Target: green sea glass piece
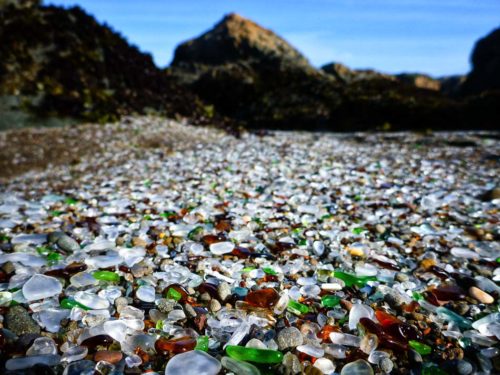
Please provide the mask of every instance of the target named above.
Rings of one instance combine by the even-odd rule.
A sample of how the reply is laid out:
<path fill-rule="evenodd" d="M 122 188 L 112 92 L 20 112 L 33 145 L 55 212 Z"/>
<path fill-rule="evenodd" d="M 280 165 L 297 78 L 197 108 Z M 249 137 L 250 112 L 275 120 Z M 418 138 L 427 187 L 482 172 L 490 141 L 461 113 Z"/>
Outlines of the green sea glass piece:
<path fill-rule="evenodd" d="M 369 281 L 377 281 L 377 278 L 374 276 L 356 276 L 345 272 L 339 271 L 333 271 L 333 276 L 336 278 L 343 280 L 345 284 L 347 287 L 351 287 L 354 285 L 361 287 L 365 286 Z"/>
<path fill-rule="evenodd" d="M 431 347 L 427 345 L 414 340 L 409 340 L 409 344 L 411 348 L 412 348 L 420 354 L 422 355 L 426 355 L 431 353 L 432 352 L 432 348 Z"/>
<path fill-rule="evenodd" d="M 262 269 L 266 274 L 276 276 L 277 274 L 277 272 L 273 269 L 269 267 L 263 267 Z"/>
<path fill-rule="evenodd" d="M 340 297 L 332 295 L 326 295 L 322 297 L 321 302 L 321 303 L 323 307 L 332 308 L 336 306 L 340 303 Z"/>
<path fill-rule="evenodd" d="M 178 301 L 182 298 L 182 294 L 173 288 L 169 288 L 167 292 L 166 298 L 168 299 L 172 299 L 173 300 Z"/>
<path fill-rule="evenodd" d="M 96 271 L 92 274 L 95 279 L 103 281 L 116 282 L 120 281 L 120 277 L 117 273 L 109 271 Z"/>
<path fill-rule="evenodd" d="M 65 309 L 72 309 L 73 307 L 77 307 L 81 308 L 85 310 L 90 310 L 92 309 L 72 299 L 66 298 L 60 302 L 60 307 L 61 307 Z"/>
<path fill-rule="evenodd" d="M 305 305 L 293 300 L 290 300 L 288 304 L 288 310 L 293 313 L 298 315 L 305 314 L 309 312 L 309 307 L 306 305 Z"/>
<path fill-rule="evenodd" d="M 250 348 L 240 346 L 226 345 L 226 351 L 229 356 L 234 359 L 242 361 L 248 361 L 258 363 L 272 364 L 275 363 L 281 363 L 283 359 L 283 355 L 281 352 L 273 350 Z"/>
<path fill-rule="evenodd" d="M 195 349 L 196 350 L 204 351 L 207 352 L 209 348 L 209 340 L 208 336 L 199 336 L 197 339 L 197 343 Z"/>

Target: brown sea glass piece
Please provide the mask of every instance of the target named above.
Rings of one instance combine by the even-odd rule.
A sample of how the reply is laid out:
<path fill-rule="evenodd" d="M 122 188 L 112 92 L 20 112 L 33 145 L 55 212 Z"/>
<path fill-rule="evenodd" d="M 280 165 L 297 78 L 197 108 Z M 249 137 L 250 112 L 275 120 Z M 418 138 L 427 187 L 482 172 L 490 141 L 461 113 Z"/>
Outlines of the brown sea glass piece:
<path fill-rule="evenodd" d="M 361 318 L 359 322 L 366 330 L 378 336 L 379 342 L 379 346 L 389 349 L 397 351 L 404 351 L 408 350 L 408 346 L 406 342 L 399 337 L 394 337 L 388 332 L 380 325 L 368 318 Z M 392 326 L 396 327 L 399 326 L 395 324 Z"/>
<path fill-rule="evenodd" d="M 213 298 L 217 299 L 219 298 L 218 293 L 217 286 L 213 284 L 204 282 L 198 287 L 198 291 L 202 294 L 204 293 L 208 293 L 212 299 Z"/>
<path fill-rule="evenodd" d="M 251 256 L 252 252 L 248 249 L 243 247 L 237 246 L 236 246 L 231 253 L 232 255 L 236 256 L 241 259 L 245 259 Z"/>
<path fill-rule="evenodd" d="M 455 301 L 464 299 L 466 295 L 463 289 L 457 286 L 453 285 L 442 285 L 430 291 L 438 300 L 443 301 Z"/>
<path fill-rule="evenodd" d="M 279 298 L 279 294 L 275 289 L 271 288 L 265 288 L 248 293 L 245 299 L 245 301 L 251 305 L 258 307 L 267 308 L 274 306 L 277 302 Z"/>
<path fill-rule="evenodd" d="M 98 335 L 87 338 L 81 343 L 82 346 L 86 346 L 89 350 L 94 350 L 98 346 L 109 346 L 113 341 L 112 337 L 108 335 Z"/>
<path fill-rule="evenodd" d="M 324 342 L 329 342 L 330 340 L 330 333 L 335 332 L 341 332 L 340 328 L 336 326 L 328 325 L 328 324 L 324 326 L 323 327 L 317 334 L 317 337 L 321 339 L 323 343 Z"/>
<path fill-rule="evenodd" d="M 185 336 L 168 340 L 162 337 L 160 337 L 155 343 L 155 348 L 157 352 L 166 355 L 167 353 L 171 353 L 175 354 L 182 353 L 188 351 L 194 350 L 196 344 L 196 340 L 189 336 Z"/>

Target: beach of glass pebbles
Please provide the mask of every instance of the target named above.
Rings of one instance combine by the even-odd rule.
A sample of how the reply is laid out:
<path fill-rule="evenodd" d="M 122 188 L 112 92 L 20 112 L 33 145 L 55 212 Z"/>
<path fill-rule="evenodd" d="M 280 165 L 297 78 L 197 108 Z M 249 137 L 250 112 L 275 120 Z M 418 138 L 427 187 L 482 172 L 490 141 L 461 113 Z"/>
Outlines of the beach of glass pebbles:
<path fill-rule="evenodd" d="M 127 145 L 127 132 L 116 132 L 121 141 L 107 144 L 99 154 L 88 156 L 77 165 L 55 166 L 13 178 L 0 187 L 0 374 L 164 374 L 168 375 L 265 374 L 330 374 L 353 375 L 386 374 L 500 374 L 500 259 L 499 206 L 500 144 L 497 133 L 387 133 L 345 134 L 290 132 L 243 133 L 240 138 L 209 128 L 200 128 L 149 117 L 127 120 L 128 128 L 153 132 L 158 139 L 184 133 L 169 151 L 160 148 L 137 151 Z"/>

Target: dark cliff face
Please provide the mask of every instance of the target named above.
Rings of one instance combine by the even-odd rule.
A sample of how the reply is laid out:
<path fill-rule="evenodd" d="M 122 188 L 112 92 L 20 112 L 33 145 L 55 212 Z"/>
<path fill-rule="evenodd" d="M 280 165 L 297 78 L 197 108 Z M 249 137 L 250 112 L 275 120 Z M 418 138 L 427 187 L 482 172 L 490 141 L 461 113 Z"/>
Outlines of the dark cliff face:
<path fill-rule="evenodd" d="M 171 69 L 173 75 L 181 82 L 187 85 L 205 100 L 213 104 L 219 112 L 249 126 L 294 128 L 295 124 L 307 124 L 313 128 L 324 127 L 330 116 L 330 109 L 335 107 L 339 101 L 339 93 L 335 79 L 309 65 L 307 59 L 283 39 L 274 33 L 236 14 L 230 14 L 224 18 L 210 30 L 199 37 L 181 44 L 176 50 Z"/>
<path fill-rule="evenodd" d="M 412 74 L 393 76 L 370 70 L 352 70 L 340 64 L 330 64 L 318 70 L 311 66 L 301 54 L 278 35 L 240 16 L 232 14 L 224 18 L 209 31 L 196 38 L 183 43 L 177 48 L 170 72 L 179 82 L 193 90 L 204 100 L 213 104 L 216 110 L 250 127 L 265 127 L 285 129 L 328 130 L 405 129 L 448 129 L 469 128 L 473 126 L 491 127 L 490 115 L 481 115 L 485 103 L 474 101 L 457 101 L 441 92 L 441 82 L 424 75 Z"/>
<path fill-rule="evenodd" d="M 490 91 L 500 91 L 500 27 L 477 42 L 473 50 L 471 58 L 472 65 L 472 69 L 465 81 L 462 88 L 462 93 L 466 95 L 472 95 Z"/>
<path fill-rule="evenodd" d="M 156 67 L 150 55 L 144 54 L 107 26 L 99 24 L 94 18 L 77 7 L 67 9 L 53 6 L 40 6 L 35 2 L 30 6 L 20 6 L 12 1 L 0 9 L 0 93 L 2 101 L 14 109 L 40 116 L 68 117 L 96 121 L 112 120 L 125 113 L 143 113 L 152 109 L 171 116 L 178 114 L 200 119 L 204 116 L 202 102 L 185 88 L 180 86 Z"/>

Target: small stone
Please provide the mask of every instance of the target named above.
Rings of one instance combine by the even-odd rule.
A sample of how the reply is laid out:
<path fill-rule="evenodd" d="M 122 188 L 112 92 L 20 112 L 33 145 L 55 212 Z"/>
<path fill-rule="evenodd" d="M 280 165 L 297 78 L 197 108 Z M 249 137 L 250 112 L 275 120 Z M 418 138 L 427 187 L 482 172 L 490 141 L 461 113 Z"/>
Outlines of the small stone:
<path fill-rule="evenodd" d="M 221 364 L 218 360 L 204 352 L 197 350 L 187 352 L 175 355 L 167 364 L 165 371 L 165 375 L 201 375 L 199 374 L 208 375 L 217 375 L 221 369 Z"/>
<path fill-rule="evenodd" d="M 146 247 L 147 245 L 147 241 L 140 237 L 135 237 L 133 238 L 132 239 L 132 245 L 135 247 Z"/>
<path fill-rule="evenodd" d="M 383 372 L 388 374 L 392 372 L 394 365 L 393 361 L 386 357 L 387 358 L 382 358 L 379 363 L 379 366 Z"/>
<path fill-rule="evenodd" d="M 302 365 L 299 360 L 298 357 L 290 352 L 288 352 L 284 355 L 282 363 L 286 370 L 285 371 L 286 374 L 300 374 L 302 371 Z"/>
<path fill-rule="evenodd" d="M 386 232 L 386 228 L 382 225 L 380 224 L 376 224 L 375 228 L 377 233 L 382 234 Z"/>
<path fill-rule="evenodd" d="M 59 280 L 53 277 L 47 276 L 40 274 L 35 274 L 24 284 L 22 289 L 23 295 L 28 301 L 38 300 L 54 296 L 60 294 L 62 290 L 62 285 Z"/>
<path fill-rule="evenodd" d="M 48 243 L 55 244 L 64 251 L 71 252 L 80 251 L 80 246 L 77 241 L 72 238 L 63 232 L 57 231 L 49 233 L 48 238 Z"/>
<path fill-rule="evenodd" d="M 210 302 L 210 306 L 209 307 L 211 312 L 216 312 L 220 310 L 222 306 L 221 305 L 218 300 L 214 299 L 213 298 Z"/>
<path fill-rule="evenodd" d="M 169 299 L 163 299 L 163 298 L 156 301 L 156 304 L 158 308 L 158 310 L 164 313 L 168 313 L 171 312 L 177 303 L 175 300 Z"/>
<path fill-rule="evenodd" d="M 489 294 L 478 288 L 474 286 L 473 286 L 469 288 L 469 295 L 473 298 L 484 304 L 490 304 L 494 303 L 495 299 Z"/>
<path fill-rule="evenodd" d="M 77 241 L 65 234 L 61 235 L 63 236 L 60 236 L 56 243 L 62 250 L 69 252 L 75 252 L 80 250 L 80 246 Z"/>
<path fill-rule="evenodd" d="M 303 338 L 302 334 L 298 328 L 294 327 L 286 327 L 279 332 L 277 340 L 279 349 L 282 350 L 289 348 L 294 348 L 298 346 L 303 344 Z"/>
<path fill-rule="evenodd" d="M 123 354 L 119 351 L 112 351 L 102 350 L 104 351 L 99 351 L 95 353 L 94 357 L 94 361 L 98 362 L 101 361 L 105 361 L 109 363 L 114 364 L 118 363 L 123 357 Z"/>
<path fill-rule="evenodd" d="M 231 289 L 228 283 L 224 282 L 223 282 L 221 283 L 220 283 L 217 289 L 220 299 L 224 302 L 227 298 L 227 297 L 231 295 Z"/>
<path fill-rule="evenodd" d="M 124 307 L 128 306 L 128 301 L 126 297 L 117 297 L 114 302 L 117 312 L 120 313 Z"/>
<path fill-rule="evenodd" d="M 341 375 L 372 375 L 374 374 L 373 370 L 371 366 L 367 361 L 360 359 L 359 359 L 355 361 L 347 364 L 343 367 L 341 371 Z"/>
<path fill-rule="evenodd" d="M 40 327 L 32 318 L 23 306 L 16 306 L 10 307 L 5 317 L 5 326 L 14 333 L 19 336 L 25 334 L 40 334 Z"/>

